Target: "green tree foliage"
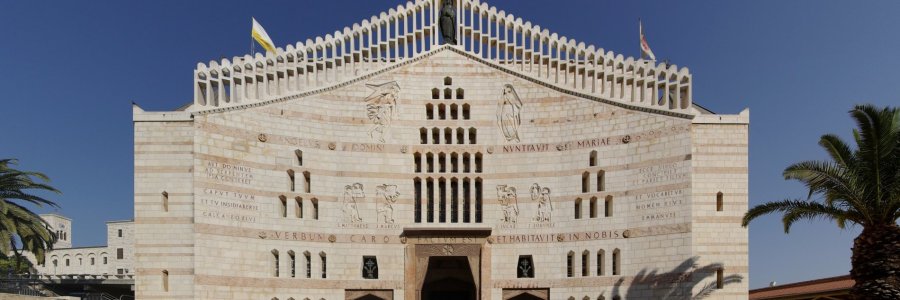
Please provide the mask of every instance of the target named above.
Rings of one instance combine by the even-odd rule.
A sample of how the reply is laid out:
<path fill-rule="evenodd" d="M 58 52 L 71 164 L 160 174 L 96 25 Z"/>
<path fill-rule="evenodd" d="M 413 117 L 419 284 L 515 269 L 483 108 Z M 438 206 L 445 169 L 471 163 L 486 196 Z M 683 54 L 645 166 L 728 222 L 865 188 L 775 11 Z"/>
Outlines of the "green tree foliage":
<path fill-rule="evenodd" d="M 822 136 L 818 144 L 829 154 L 829 160 L 800 162 L 787 167 L 783 173 L 784 179 L 801 181 L 809 190 L 807 199 L 790 199 L 762 204 L 750 209 L 743 218 L 743 225 L 747 226 L 754 218 L 771 213 L 781 213 L 785 234 L 796 221 L 819 219 L 832 220 L 839 228 L 844 228 L 849 224 L 861 225 L 863 231 L 854 241 L 851 276 L 856 282 L 851 293 L 858 299 L 900 299 L 900 226 L 896 223 L 900 217 L 900 108 L 880 108 L 869 105 L 859 105 L 849 112 L 859 128 L 852 130 L 856 149 L 836 135 L 828 134 Z"/>
<path fill-rule="evenodd" d="M 24 251 L 32 253 L 40 265 L 44 262 L 45 255 L 51 248 L 58 237 L 44 220 L 24 205 L 59 207 L 56 203 L 41 196 L 34 194 L 35 191 L 45 191 L 59 194 L 58 190 L 45 183 L 50 180 L 47 176 L 38 172 L 23 171 L 12 168 L 17 164 L 16 160 L 3 158 L 0 162 L 0 252 L 8 256 L 12 256 L 17 263 L 17 270 L 22 268 L 23 255 Z"/>

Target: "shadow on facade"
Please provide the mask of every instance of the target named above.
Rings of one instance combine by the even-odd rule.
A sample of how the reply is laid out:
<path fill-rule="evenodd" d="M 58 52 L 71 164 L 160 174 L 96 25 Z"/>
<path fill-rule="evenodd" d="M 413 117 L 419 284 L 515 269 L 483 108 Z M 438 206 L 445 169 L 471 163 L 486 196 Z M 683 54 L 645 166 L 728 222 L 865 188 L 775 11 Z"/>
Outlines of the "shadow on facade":
<path fill-rule="evenodd" d="M 720 262 L 703 266 L 698 265 L 699 257 L 692 257 L 670 271 L 659 274 L 657 269 L 652 270 L 644 269 L 637 273 L 630 285 L 625 288 L 625 292 L 622 291 L 623 279 L 618 280 L 614 285 L 612 292 L 613 299 L 636 299 L 640 298 L 651 299 L 703 299 L 709 296 L 726 285 L 743 282 L 743 276 L 734 274 L 726 276 L 722 275 L 724 267 Z M 637 297 L 619 296 L 623 294 L 628 295 L 641 295 Z M 697 287 L 701 288 L 695 291 Z"/>

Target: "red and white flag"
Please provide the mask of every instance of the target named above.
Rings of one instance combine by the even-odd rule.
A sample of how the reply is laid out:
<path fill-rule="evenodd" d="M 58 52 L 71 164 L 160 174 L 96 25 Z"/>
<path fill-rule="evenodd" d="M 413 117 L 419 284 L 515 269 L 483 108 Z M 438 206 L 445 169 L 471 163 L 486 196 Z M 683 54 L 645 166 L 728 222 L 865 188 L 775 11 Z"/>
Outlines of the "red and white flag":
<path fill-rule="evenodd" d="M 643 27 L 642 28 L 642 23 L 639 19 L 640 41 L 641 52 L 642 58 L 645 57 L 650 59 L 651 60 L 656 60 L 655 56 L 650 47 L 644 34 Z"/>

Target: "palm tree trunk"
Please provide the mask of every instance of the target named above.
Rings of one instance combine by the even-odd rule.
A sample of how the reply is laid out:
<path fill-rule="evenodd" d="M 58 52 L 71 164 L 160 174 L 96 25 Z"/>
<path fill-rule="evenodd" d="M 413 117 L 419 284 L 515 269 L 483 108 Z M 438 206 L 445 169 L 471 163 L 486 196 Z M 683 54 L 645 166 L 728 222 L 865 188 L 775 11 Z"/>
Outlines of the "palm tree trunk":
<path fill-rule="evenodd" d="M 851 294 L 856 299 L 878 299 L 893 300 L 900 299 L 900 226 L 893 224 L 877 226 L 869 226 L 863 229 L 862 233 L 855 239 L 853 248 L 851 278 L 855 280 L 855 284 L 851 290 Z"/>

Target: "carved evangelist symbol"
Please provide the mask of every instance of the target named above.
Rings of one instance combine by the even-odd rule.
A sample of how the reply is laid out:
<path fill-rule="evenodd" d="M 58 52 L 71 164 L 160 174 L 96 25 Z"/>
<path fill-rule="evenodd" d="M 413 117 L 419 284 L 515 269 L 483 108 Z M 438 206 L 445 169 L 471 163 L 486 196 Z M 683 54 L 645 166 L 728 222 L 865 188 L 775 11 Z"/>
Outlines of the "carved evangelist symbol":
<path fill-rule="evenodd" d="M 517 201 L 517 193 L 515 187 L 504 185 L 497 185 L 497 195 L 503 211 L 503 218 L 500 220 L 505 223 L 516 223 L 519 212 Z"/>
<path fill-rule="evenodd" d="M 498 125 L 505 138 L 509 142 L 520 142 L 518 131 L 521 121 L 521 112 L 523 104 L 516 92 L 511 84 L 505 84 L 503 90 L 502 95 L 498 105 L 497 111 Z"/>
<path fill-rule="evenodd" d="M 353 223 L 361 222 L 362 220 L 359 214 L 357 206 L 357 201 L 362 201 L 365 197 L 362 183 L 354 183 L 354 185 L 346 185 L 342 199 L 342 210 L 346 222 Z"/>
<path fill-rule="evenodd" d="M 532 201 L 537 202 L 538 206 L 537 213 L 535 219 L 538 222 L 550 222 L 552 215 L 552 205 L 550 197 L 550 189 L 546 187 L 540 187 L 540 184 L 534 183 L 531 188 L 531 193 Z"/>
<path fill-rule="evenodd" d="M 372 94 L 365 98 L 367 113 L 367 117 L 372 121 L 373 125 L 369 132 L 370 137 L 375 141 L 383 143 L 385 142 L 384 138 L 385 132 L 391 124 L 397 113 L 397 101 L 400 90 L 400 85 L 395 81 L 378 84 L 367 84 L 367 86 L 373 90 Z"/>
<path fill-rule="evenodd" d="M 376 196 L 378 200 L 383 199 L 384 201 L 377 210 L 379 221 L 384 223 L 393 224 L 395 221 L 393 217 L 394 211 L 393 204 L 396 203 L 399 193 L 396 185 L 388 185 L 384 184 L 376 187 Z"/>

